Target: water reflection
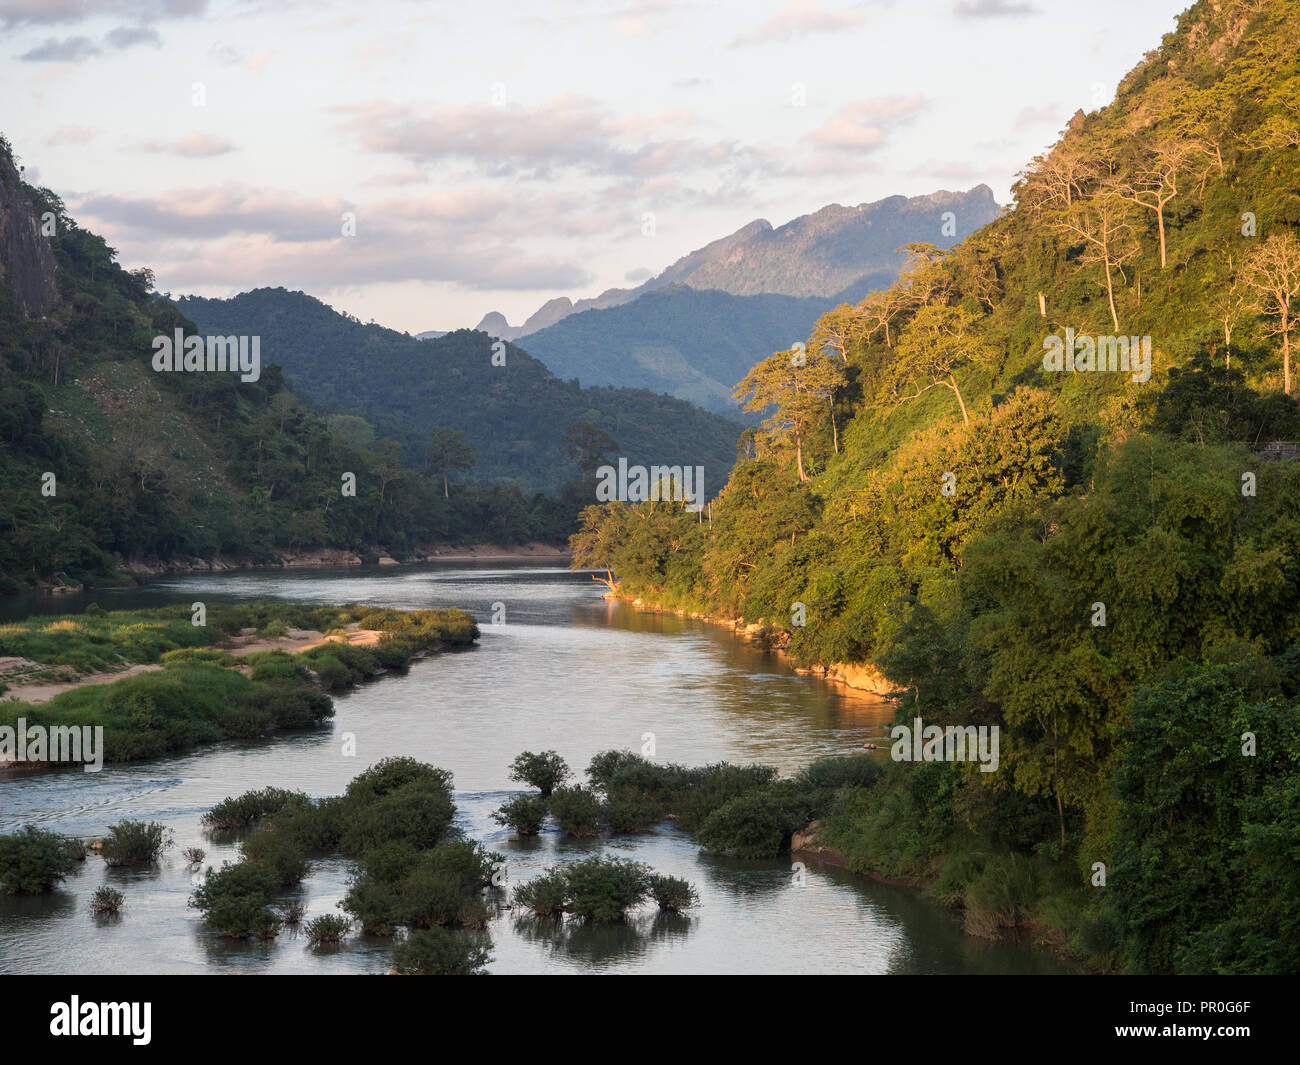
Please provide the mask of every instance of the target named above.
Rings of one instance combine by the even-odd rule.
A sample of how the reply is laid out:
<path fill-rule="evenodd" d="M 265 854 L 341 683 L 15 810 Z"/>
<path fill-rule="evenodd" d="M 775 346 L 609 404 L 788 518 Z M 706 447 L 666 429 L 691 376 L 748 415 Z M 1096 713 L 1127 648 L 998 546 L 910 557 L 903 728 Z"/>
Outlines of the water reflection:
<path fill-rule="evenodd" d="M 201 813 L 225 797 L 271 784 L 320 796 L 339 794 L 359 771 L 388 755 L 412 755 L 453 772 L 459 829 L 506 857 L 511 886 L 555 864 L 599 853 L 629 857 L 696 885 L 701 903 L 682 920 L 639 913 L 627 926 L 520 927 L 511 910 L 492 919 L 493 972 L 1053 972 L 1063 967 L 1027 944 L 985 944 L 963 935 L 958 918 L 909 891 L 814 867 L 798 884 L 787 861 L 750 863 L 707 856 L 670 821 L 644 835 L 574 841 L 552 828 L 521 842 L 489 816 L 520 787 L 509 779 L 509 763 L 521 750 L 555 749 L 579 772 L 599 750 L 640 748 L 650 734 L 657 760 L 689 764 L 759 761 L 791 774 L 818 757 L 855 751 L 893 717 L 889 703 L 795 673 L 780 657 L 755 650 L 724 629 L 669 615 L 645 614 L 600 598 L 600 585 L 561 569 L 505 566 L 501 563 L 174 578 L 144 588 L 98 592 L 59 601 L 61 612 L 94 601 L 109 609 L 204 599 L 278 598 L 302 602 L 377 602 L 404 608 L 462 606 L 480 617 L 483 635 L 478 649 L 427 659 L 336 699 L 336 717 L 321 729 L 253 743 L 224 743 L 160 762 L 0 779 L 0 832 L 28 822 L 91 838 L 122 818 L 162 820 L 175 832 L 175 846 L 155 869 L 126 874 L 91 855 L 51 896 L 0 898 L 0 972 L 387 972 L 393 942 L 353 933 L 340 949 L 314 953 L 301 935 L 241 944 L 212 935 L 187 905 L 194 873 L 180 856 L 187 846 L 205 849 L 204 867 L 238 859 L 237 838 L 205 832 Z M 335 912 L 348 887 L 350 863 L 335 858 L 314 861 L 300 894 L 313 915 Z M 99 927 L 89 915 L 89 897 L 103 883 L 113 883 L 127 898 L 119 923 Z M 505 625 L 488 624 L 494 603 L 505 604 Z M 345 755 L 344 732 L 356 737 L 356 757 Z"/>

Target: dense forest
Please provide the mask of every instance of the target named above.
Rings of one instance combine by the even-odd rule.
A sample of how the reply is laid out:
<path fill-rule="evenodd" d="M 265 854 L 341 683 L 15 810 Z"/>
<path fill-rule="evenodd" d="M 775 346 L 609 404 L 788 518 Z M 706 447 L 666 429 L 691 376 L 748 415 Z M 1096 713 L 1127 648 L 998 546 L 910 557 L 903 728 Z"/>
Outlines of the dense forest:
<path fill-rule="evenodd" d="M 1001 769 L 987 775 L 964 763 L 887 761 L 885 774 L 825 818 L 824 836 L 856 869 L 925 882 L 936 897 L 963 908 L 972 932 L 1030 926 L 1101 968 L 1149 972 L 1297 972 L 1300 961 L 1300 464 L 1285 443 L 1300 440 L 1293 357 L 1300 292 L 1300 26 L 1290 2 L 1200 0 L 1121 83 L 1111 104 L 1073 118 L 1053 149 L 1025 166 L 1009 212 L 948 251 L 917 243 L 898 283 L 824 314 L 804 344 L 759 363 L 735 391 L 749 409 L 768 414 L 703 525 L 675 503 L 609 504 L 585 510 L 574 565 L 608 567 L 620 594 L 667 607 L 744 620 L 803 665 L 868 664 L 898 695 L 898 720 L 1001 729 Z M 1069 336 L 1076 347 L 1058 371 L 1051 358 Z"/>
<path fill-rule="evenodd" d="M 631 464 L 703 464 L 711 493 L 720 489 L 735 458 L 735 444 L 743 425 L 671 397 L 628 388 L 581 388 L 577 380 L 562 381 L 524 350 L 506 342 L 499 349 L 485 332 L 462 330 L 424 340 L 342 315 L 310 296 L 281 289 L 258 289 L 227 300 L 184 298 L 177 305 L 196 322 L 202 334 L 260 335 L 264 359 L 278 363 L 307 400 L 324 411 L 361 416 L 381 435 L 400 442 L 406 463 L 422 464 L 432 428 L 446 426 L 464 433 L 478 456 L 467 476 L 477 480 L 516 483 L 526 492 L 556 492 L 577 473 L 563 442 L 568 427 L 580 421 L 608 433 Z"/>

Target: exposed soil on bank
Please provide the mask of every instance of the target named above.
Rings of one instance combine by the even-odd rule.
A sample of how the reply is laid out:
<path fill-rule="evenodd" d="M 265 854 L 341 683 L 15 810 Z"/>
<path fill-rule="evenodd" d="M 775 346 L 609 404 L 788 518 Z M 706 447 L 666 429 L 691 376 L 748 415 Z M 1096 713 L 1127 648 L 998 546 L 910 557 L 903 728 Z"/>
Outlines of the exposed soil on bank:
<path fill-rule="evenodd" d="M 129 676 L 164 669 L 160 663 L 130 665 L 118 671 L 92 673 L 64 679 L 23 683 L 21 676 L 0 676 L 9 685 L 3 696 L 33 704 L 47 703 L 58 695 L 88 685 L 111 683 Z M 223 650 L 237 658 L 261 651 L 280 651 L 296 654 L 331 641 L 322 631 L 290 629 L 280 638 L 257 637 L 256 630 L 247 630 L 223 643 L 210 645 L 208 649 Z M 377 645 L 382 634 L 379 630 L 361 630 L 354 623 L 347 628 L 347 642 L 359 646 Z M 39 666 L 20 659 L 2 659 L 0 663 L 23 663 L 27 666 Z"/>
<path fill-rule="evenodd" d="M 616 592 L 606 592 L 604 598 L 621 601 L 647 613 L 671 614 L 725 627 L 744 640 L 782 657 L 797 674 L 816 676 L 859 692 L 876 696 L 883 700 L 891 700 L 897 687 L 871 666 L 864 663 L 836 663 L 803 667 L 795 666 L 784 649 L 789 637 L 767 625 L 748 624 L 741 618 L 712 615 L 704 613 L 664 607 L 641 599 Z"/>

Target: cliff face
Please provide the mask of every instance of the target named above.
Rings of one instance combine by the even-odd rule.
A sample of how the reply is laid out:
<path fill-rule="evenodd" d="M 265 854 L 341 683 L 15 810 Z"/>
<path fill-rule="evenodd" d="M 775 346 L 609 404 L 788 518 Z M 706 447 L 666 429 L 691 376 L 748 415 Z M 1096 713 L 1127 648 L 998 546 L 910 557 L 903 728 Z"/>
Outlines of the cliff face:
<path fill-rule="evenodd" d="M 42 235 L 39 207 L 29 188 L 24 184 L 9 152 L 0 145 L 0 284 L 10 291 L 22 312 L 29 316 L 43 315 L 54 305 L 58 296 L 55 259 L 49 238 Z"/>

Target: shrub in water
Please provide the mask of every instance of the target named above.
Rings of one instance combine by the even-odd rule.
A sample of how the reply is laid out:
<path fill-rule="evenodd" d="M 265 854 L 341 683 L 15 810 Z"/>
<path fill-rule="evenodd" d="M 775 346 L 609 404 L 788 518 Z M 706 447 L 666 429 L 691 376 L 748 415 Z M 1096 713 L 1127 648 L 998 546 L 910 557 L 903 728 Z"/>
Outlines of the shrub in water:
<path fill-rule="evenodd" d="M 185 861 L 191 865 L 198 865 L 202 863 L 207 853 L 202 848 L 192 847 L 184 850 L 182 855 Z"/>
<path fill-rule="evenodd" d="M 206 879 L 194 892 L 189 901 L 190 906 L 201 911 L 209 927 L 223 936 L 234 938 L 246 938 L 255 935 L 265 939 L 274 936 L 279 929 L 279 919 L 268 904 L 279 886 L 279 879 L 273 869 L 258 863 L 246 862 L 232 865 L 228 863 L 219 870 L 209 869 Z"/>
<path fill-rule="evenodd" d="M 657 803 L 637 791 L 616 786 L 610 791 L 607 799 L 600 809 L 600 815 L 603 823 L 616 833 L 633 833 L 647 831 L 664 818 L 664 810 Z"/>
<path fill-rule="evenodd" d="M 305 925 L 304 932 L 309 942 L 314 945 L 332 944 L 341 942 L 351 928 L 352 922 L 345 917 L 335 914 L 326 914 L 314 918 Z"/>
<path fill-rule="evenodd" d="M 568 835 L 578 837 L 589 837 L 599 834 L 601 823 L 600 802 L 595 794 L 579 786 L 557 788 L 552 794 L 550 800 L 550 810 L 563 831 Z"/>
<path fill-rule="evenodd" d="M 789 843 L 792 833 L 806 824 L 806 817 L 800 812 L 792 812 L 781 796 L 763 792 L 736 797 L 725 803 L 709 815 L 697 832 L 697 838 L 706 849 L 719 854 L 752 859 L 776 857 Z"/>
<path fill-rule="evenodd" d="M 654 873 L 647 877 L 647 890 L 662 912 L 677 912 L 698 905 L 698 895 L 694 887 L 685 879 Z"/>
<path fill-rule="evenodd" d="M 601 752 L 594 756 L 588 766 L 587 773 L 593 787 L 603 791 L 609 787 L 618 771 L 630 765 L 643 764 L 650 764 L 640 756 L 625 750 Z"/>
<path fill-rule="evenodd" d="M 265 829 L 254 833 L 244 840 L 241 849 L 244 860 L 262 865 L 274 872 L 279 888 L 290 887 L 301 882 L 307 871 L 307 862 L 303 852 L 296 842 L 279 830 Z"/>
<path fill-rule="evenodd" d="M 171 831 L 161 823 L 126 820 L 112 826 L 104 839 L 101 853 L 108 866 L 134 866 L 151 864 L 157 860 L 163 850 L 172 845 Z"/>
<path fill-rule="evenodd" d="M 295 926 L 300 923 L 307 912 L 307 906 L 299 901 L 293 901 L 273 906 L 273 912 L 283 925 Z"/>
<path fill-rule="evenodd" d="M 548 812 L 548 807 L 546 801 L 534 795 L 520 795 L 507 800 L 502 806 L 491 814 L 492 819 L 500 825 L 514 829 L 520 836 L 532 835 L 538 832 Z"/>
<path fill-rule="evenodd" d="M 516 907 L 521 907 L 537 917 L 549 917 L 564 913 L 567 904 L 568 892 L 567 878 L 561 870 L 553 869 L 517 886 L 513 895 L 513 902 Z"/>
<path fill-rule="evenodd" d="M 7 894 L 40 893 L 47 891 L 63 880 L 76 864 L 77 859 L 64 837 L 28 825 L 15 834 L 0 836 L 0 886 Z"/>
<path fill-rule="evenodd" d="M 594 857 L 566 866 L 565 877 L 568 888 L 568 905 L 571 912 L 583 919 L 594 921 L 618 921 L 625 917 L 627 910 L 635 906 L 645 898 L 648 888 L 649 869 L 641 863 L 619 858 Z"/>
<path fill-rule="evenodd" d="M 268 787 L 223 800 L 202 816 L 201 823 L 213 829 L 230 830 L 244 827 L 270 814 L 278 812 L 291 804 L 299 805 L 310 804 L 310 798 L 303 793 Z"/>
<path fill-rule="evenodd" d="M 122 893 L 110 887 L 102 886 L 96 890 L 92 896 L 90 907 L 91 913 L 96 916 L 110 916 L 118 914 L 124 903 L 124 897 Z"/>
<path fill-rule="evenodd" d="M 399 974 L 416 975 L 483 975 L 491 958 L 490 945 L 468 935 L 439 928 L 413 931 L 395 946 L 393 953 L 393 967 Z"/>
<path fill-rule="evenodd" d="M 517 756 L 511 766 L 510 779 L 526 783 L 538 788 L 543 798 L 549 797 L 552 791 L 563 784 L 569 776 L 570 772 L 564 760 L 554 751 L 545 751 L 540 753 L 524 752 Z"/>
<path fill-rule="evenodd" d="M 293 841 L 306 855 L 322 855 L 330 853 L 338 849 L 343 829 L 343 801 L 341 797 L 330 797 L 302 805 L 296 804 L 276 814 L 274 823 L 277 831 Z"/>
<path fill-rule="evenodd" d="M 759 765 L 737 766 L 725 762 L 689 770 L 683 788 L 673 801 L 681 824 L 689 831 L 695 832 L 713 812 L 729 801 L 740 796 L 765 789 L 776 780 L 776 769 Z"/>

